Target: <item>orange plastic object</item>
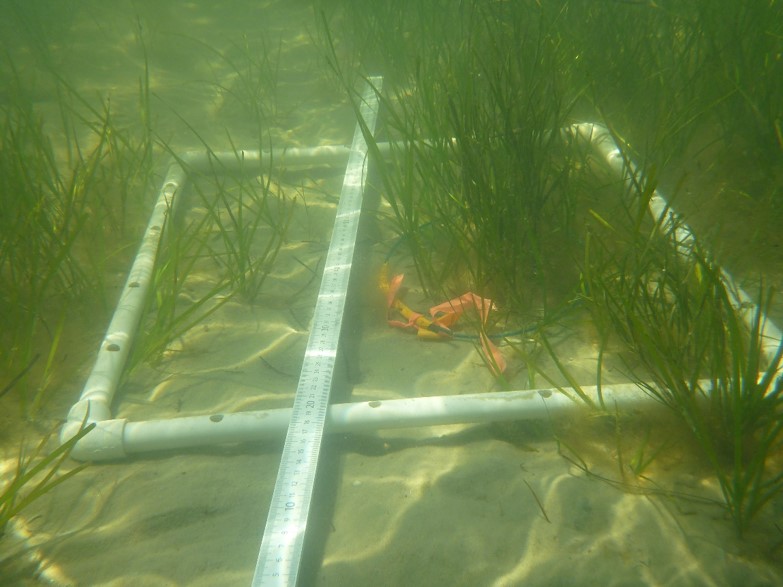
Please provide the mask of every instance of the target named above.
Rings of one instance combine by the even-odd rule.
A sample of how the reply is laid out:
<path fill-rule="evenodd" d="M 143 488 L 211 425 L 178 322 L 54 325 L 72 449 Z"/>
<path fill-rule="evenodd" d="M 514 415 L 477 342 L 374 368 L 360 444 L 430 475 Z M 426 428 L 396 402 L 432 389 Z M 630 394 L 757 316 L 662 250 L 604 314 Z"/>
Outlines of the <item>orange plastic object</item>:
<path fill-rule="evenodd" d="M 428 309 L 431 319 L 411 309 L 399 299 L 398 294 L 404 278 L 404 274 L 398 274 L 389 279 L 388 274 L 388 264 L 383 265 L 379 280 L 379 286 L 386 296 L 387 312 L 387 321 L 390 326 L 404 329 L 415 330 L 417 336 L 427 339 L 445 339 L 453 337 L 451 327 L 468 308 L 476 308 L 481 318 L 482 326 L 486 324 L 490 311 L 496 309 L 493 301 L 469 292 Z M 506 362 L 501 352 L 483 332 L 479 339 L 486 363 L 495 376 L 501 375 L 506 370 Z M 393 318 L 395 314 L 401 316 L 405 321 Z"/>

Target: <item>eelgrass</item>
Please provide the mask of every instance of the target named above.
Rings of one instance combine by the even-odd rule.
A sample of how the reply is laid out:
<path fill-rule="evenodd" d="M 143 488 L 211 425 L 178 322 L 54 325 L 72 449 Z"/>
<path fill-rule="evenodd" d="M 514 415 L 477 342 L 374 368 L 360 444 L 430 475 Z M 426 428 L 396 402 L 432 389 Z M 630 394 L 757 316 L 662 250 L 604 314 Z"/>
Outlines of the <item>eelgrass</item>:
<path fill-rule="evenodd" d="M 193 172 L 193 189 L 198 197 L 191 209 L 180 214 L 168 214 L 161 238 L 162 248 L 158 256 L 140 330 L 128 367 L 133 368 L 141 361 L 158 362 L 172 343 L 215 313 L 226 303 L 237 295 L 251 304 L 260 293 L 267 277 L 272 270 L 284 241 L 293 206 L 282 193 L 272 192 L 270 180 L 253 186 L 255 176 L 242 173 L 228 175 L 225 169 L 216 164 L 208 173 Z"/>
<path fill-rule="evenodd" d="M 564 78 L 570 66 L 563 58 L 553 27 L 556 15 L 545 13 L 531 15 L 473 2 L 450 7 L 436 3 L 445 13 L 436 19 L 425 17 L 434 5 L 426 3 L 415 11 L 424 25 L 404 43 L 400 40 L 391 75 L 396 82 L 388 97 L 382 96 L 384 114 L 380 130 L 391 142 L 388 157 L 381 157 L 375 138 L 365 133 L 400 240 L 400 264 L 410 259 L 426 292 L 434 299 L 451 298 L 468 291 L 495 300 L 509 318 L 520 324 L 540 317 L 539 308 L 559 307 L 574 290 L 578 275 L 569 269 L 578 239 L 573 223 L 581 166 L 580 155 L 563 144 L 560 133 L 581 90 L 564 88 Z M 344 72 L 327 24 L 324 34 L 334 69 L 349 92 L 352 76 Z M 394 43 L 384 35 L 389 51 Z"/>
<path fill-rule="evenodd" d="M 683 155 L 700 134 L 730 150 L 756 144 L 768 154 L 781 153 L 781 6 L 777 3 L 701 2 L 677 5 L 657 2 L 569 3 L 446 3 L 435 0 L 368 10 L 363 3 L 346 1 L 343 10 L 324 11 L 324 35 L 334 68 L 346 89 L 354 87 L 354 67 L 384 74 L 387 88 L 395 88 L 384 103 L 386 139 L 394 140 L 388 162 L 375 150 L 380 179 L 396 223 L 424 286 L 434 295 L 468 286 L 517 310 L 531 306 L 530 283 L 542 286 L 541 305 L 552 292 L 551 268 L 563 266 L 548 235 L 567 234 L 565 250 L 583 244 L 582 298 L 599 332 L 598 388 L 609 343 L 619 338 L 644 367 L 626 366 L 636 380 L 650 384 L 647 391 L 682 416 L 715 471 L 728 510 L 739 533 L 745 530 L 764 506 L 783 490 L 783 478 L 777 458 L 781 449 L 780 356 L 762 357 L 763 316 L 770 298 L 761 293 L 751 329 L 747 329 L 723 274 L 705 251 L 677 240 L 676 226 L 647 220 L 647 204 L 656 185 L 656 173 Z M 582 244 L 572 236 L 574 202 L 568 170 L 584 163 L 570 160 L 548 140 L 573 111 L 593 121 L 597 112 L 626 132 L 645 166 L 627 195 L 635 205 L 608 210 L 588 203 L 589 230 Z M 640 474 L 650 464 L 651 452 L 642 447 L 632 460 Z M 548 351 L 561 371 L 566 372 L 551 344 Z M 578 395 L 580 382 L 567 378 Z M 372 154 L 374 139 L 365 132 Z"/>
<path fill-rule="evenodd" d="M 237 294 L 247 302 L 254 302 L 273 267 L 285 239 L 294 206 L 281 190 L 274 190 L 272 182 L 272 160 L 267 165 L 246 163 L 243 151 L 235 146 L 229 133 L 228 139 L 235 162 L 222 161 L 207 141 L 190 122 L 177 115 L 202 145 L 207 155 L 207 169 L 194 169 L 167 145 L 166 149 L 177 163 L 185 168 L 190 180 L 190 199 L 184 210 L 171 211 L 167 216 L 161 239 L 162 247 L 156 260 L 152 286 L 148 295 L 140 334 L 135 342 L 129 365 L 131 369 L 143 361 L 158 362 L 173 342 L 212 315 Z M 254 115 L 256 133 L 261 138 L 264 107 L 260 104 L 247 106 Z"/>
<path fill-rule="evenodd" d="M 138 95 L 138 132 L 125 127 L 106 100 L 95 107 L 55 70 L 51 73 L 58 95 L 59 126 L 53 127 L 62 140 L 53 147 L 51 120 L 44 131 L 43 118 L 26 99 L 12 62 L 9 67 L 14 75 L 8 91 L 19 98 L 10 102 L 4 153 L 15 156 L 3 179 L 21 179 L 3 191 L 3 195 L 22 194 L 21 203 L 30 209 L 1 215 L 9 224 L 0 247 L 0 265 L 4 270 L 1 300 L 8 316 L 18 321 L 2 333 L 9 338 L 8 356 L 2 356 L 13 384 L 8 390 L 19 388 L 26 412 L 39 407 L 61 333 L 61 316 L 68 304 L 97 299 L 108 310 L 106 272 L 124 274 L 127 253 L 132 251 L 147 200 L 141 196 L 152 189 L 153 122 L 150 101 L 150 74 L 145 40 L 139 24 L 136 38 L 144 60 Z M 157 263 L 148 308 L 154 311 L 142 326 L 142 334 L 129 363 L 158 358 L 171 342 L 204 320 L 239 291 L 250 300 L 257 295 L 283 241 L 291 209 L 284 197 L 271 196 L 270 180 L 255 184 L 255 177 L 270 177 L 269 169 L 246 169 L 230 180 L 224 170 L 212 168 L 210 195 L 201 194 L 208 214 L 201 218 L 190 216 L 185 227 L 168 217 L 165 229 L 165 246 Z M 276 108 L 274 55 L 266 50 L 258 53 L 245 46 L 236 62 L 212 49 L 234 72 L 235 84 L 219 88 L 251 116 L 246 127 L 258 133 L 258 143 Z M 206 288 L 185 304 L 195 276 L 210 258 L 219 263 L 218 277 Z M 29 368 L 20 372 L 16 365 L 30 365 L 41 355 L 48 360 L 34 363 L 45 368 L 36 386 Z M 44 42 L 35 45 L 47 68 L 50 56 Z M 51 342 L 48 349 L 39 350 L 42 327 Z M 222 241 L 216 248 L 214 238 L 216 226 Z M 159 139 L 165 151 L 174 152 L 164 140 Z M 132 232 L 128 226 L 128 217 L 135 219 Z M 4 196 L 3 204 L 19 205 Z M 207 142 L 196 135 L 208 151 Z M 207 182 L 196 182 L 198 190 Z"/>
<path fill-rule="evenodd" d="M 71 438 L 50 452 L 44 452 L 52 436 L 57 434 L 59 426 L 39 441 L 30 454 L 25 454 L 24 445 L 20 450 L 13 476 L 4 486 L 0 495 L 0 539 L 2 538 L 10 521 L 36 500 L 81 471 L 89 465 L 85 464 L 74 467 L 63 473 L 60 472 L 76 443 L 94 428 L 96 424 L 92 423 L 84 426 Z"/>
<path fill-rule="evenodd" d="M 294 207 L 282 191 L 273 186 L 271 169 L 252 165 L 243 160 L 241 151 L 232 144 L 232 152 L 237 162 L 238 170 L 229 175 L 212 159 L 208 187 L 217 188 L 217 194 L 211 194 L 205 190 L 204 181 L 196 182 L 195 187 L 201 201 L 212 220 L 223 250 L 212 249 L 212 257 L 222 268 L 229 281 L 247 301 L 253 302 L 258 295 L 276 259 L 285 239 Z"/>
<path fill-rule="evenodd" d="M 551 72 L 570 93 L 584 96 L 574 110 L 580 118 L 594 120 L 597 112 L 623 130 L 643 159 L 662 168 L 688 152 L 691 145 L 719 147 L 715 155 L 750 157 L 761 163 L 760 171 L 773 181 L 783 145 L 783 7 L 779 2 L 736 2 L 732 0 L 701 0 L 694 2 L 600 2 L 576 3 L 565 0 L 544 3 L 532 1 L 492 3 L 473 1 L 455 3 L 439 0 L 408 1 L 385 7 L 354 0 L 321 3 L 320 9 L 330 25 L 344 71 L 382 73 L 387 79 L 387 87 L 400 83 L 401 90 L 415 90 L 408 73 L 418 68 L 426 75 L 444 76 L 453 69 L 458 80 L 463 64 L 443 47 L 458 47 L 466 52 L 491 50 L 493 43 L 524 22 L 528 35 L 537 22 L 544 22 L 549 51 L 557 56 Z M 483 19 L 491 19 L 495 35 L 487 41 L 478 43 L 475 33 Z M 519 46 L 510 47 L 509 53 L 536 55 L 528 39 L 520 37 Z M 475 67 L 467 71 L 480 83 L 483 72 Z M 439 103 L 445 112 L 449 102 Z"/>
<path fill-rule="evenodd" d="M 644 222 L 642 213 L 631 213 L 627 224 L 605 221 L 594 229 L 584 267 L 584 298 L 605 341 L 617 337 L 642 364 L 642 372 L 629 366 L 630 374 L 654 397 L 682 417 L 714 471 L 728 511 L 740 535 L 770 500 L 783 493 L 783 472 L 779 458 L 783 445 L 783 380 L 780 372 L 783 345 L 771 356 L 764 356 L 764 320 L 772 295 L 761 290 L 748 328 L 742 317 L 749 310 L 739 304 L 726 275 L 695 241 L 683 242 L 677 219 Z M 646 209 L 646 197 L 638 197 L 639 211 Z M 649 184 L 642 194 L 651 192 Z"/>
<path fill-rule="evenodd" d="M 35 416 L 60 375 L 56 360 L 71 333 L 71 326 L 85 313 L 108 309 L 113 283 L 107 281 L 107 274 L 122 273 L 130 251 L 128 247 L 136 238 L 147 203 L 137 195 L 145 192 L 152 174 L 149 93 L 149 74 L 146 64 L 139 82 L 138 110 L 142 121 L 139 125 L 134 115 L 123 117 L 107 98 L 94 101 L 82 95 L 57 66 L 48 35 L 51 25 L 39 11 L 13 7 L 11 11 L 20 36 L 18 40 L 31 51 L 24 68 L 14 61 L 18 49 L 6 40 L 2 70 L 4 97 L 0 110 L 0 312 L 4 320 L 0 341 L 0 378 L 12 379 L 5 389 L 17 392 L 25 418 Z M 47 88 L 48 103 L 35 101 L 36 89 L 27 73 L 36 70 L 39 82 Z"/>
<path fill-rule="evenodd" d="M 13 382 L 21 399 L 23 412 L 29 417 L 40 408 L 52 377 L 54 355 L 58 351 L 66 316 L 81 308 L 107 305 L 105 275 L 108 269 L 122 267 L 123 253 L 131 235 L 128 230 L 129 192 L 144 189 L 150 176 L 149 139 L 119 125 L 107 103 L 98 108 L 90 106 L 68 83 L 54 75 L 52 80 L 57 90 L 59 118 L 44 125 L 43 117 L 30 101 L 12 66 L 7 85 L 10 99 L 0 107 L 2 117 L 0 133 L 0 311 L 4 320 L 0 353 L 0 368 L 12 378 L 21 366 L 30 365 L 35 356 L 45 356 L 42 373 L 36 368 Z M 120 192 L 122 207 L 106 197 Z M 142 206 L 133 203 L 132 209 L 138 211 Z"/>
<path fill-rule="evenodd" d="M 764 166 L 773 167 L 783 151 L 783 63 L 781 56 L 783 49 L 783 6 L 776 2 L 737 3 L 724 0 L 720 2 L 704 2 L 693 5 L 693 22 L 697 23 L 702 51 L 709 56 L 706 69 L 710 74 L 710 84 L 717 88 L 724 99 L 718 103 L 715 119 L 727 141 L 733 141 L 752 152 L 752 156 L 760 158 Z"/>
<path fill-rule="evenodd" d="M 145 302 L 142 321 L 126 369 L 131 370 L 143 362 L 157 363 L 171 344 L 216 311 L 231 298 L 227 279 L 212 280 L 204 291 L 189 295 L 198 262 L 208 256 L 207 238 L 209 221 L 207 214 L 192 220 L 184 226 L 180 226 L 175 214 L 168 214 L 161 235 L 163 247 L 156 260 L 151 286 Z"/>
<path fill-rule="evenodd" d="M 270 49 L 269 42 L 261 35 L 252 41 L 246 36 L 242 36 L 241 43 L 233 42 L 229 50 L 220 50 L 194 38 L 194 40 L 224 65 L 227 72 L 214 82 L 210 82 L 220 99 L 220 108 L 224 115 L 230 118 L 236 117 L 238 123 L 246 126 L 258 133 L 262 133 L 265 125 L 275 121 L 279 113 L 278 90 L 281 44 L 274 53 Z"/>
<path fill-rule="evenodd" d="M 783 92 L 781 53 L 783 46 L 783 8 L 776 2 L 734 2 L 730 0 L 700 1 L 687 3 L 631 2 L 595 2 L 574 6 L 572 2 L 562 13 L 562 26 L 568 33 L 566 50 L 579 62 L 573 73 L 589 84 L 591 100 L 618 128 L 623 128 L 645 159 L 661 167 L 683 155 L 694 138 L 701 135 L 701 142 L 720 142 L 723 150 L 736 152 L 749 149 L 768 166 L 783 149 L 780 130 Z"/>

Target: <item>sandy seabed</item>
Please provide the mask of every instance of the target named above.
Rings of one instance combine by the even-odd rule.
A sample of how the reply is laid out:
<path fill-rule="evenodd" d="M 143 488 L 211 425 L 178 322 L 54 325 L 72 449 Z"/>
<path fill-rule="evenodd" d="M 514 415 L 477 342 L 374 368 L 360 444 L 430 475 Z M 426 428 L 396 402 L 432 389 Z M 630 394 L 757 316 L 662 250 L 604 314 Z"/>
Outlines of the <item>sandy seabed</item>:
<path fill-rule="evenodd" d="M 720 503 L 719 491 L 681 431 L 654 432 L 653 439 L 667 434 L 672 439 L 641 477 L 619 474 L 617 428 L 607 419 L 576 411 L 571 417 L 489 425 L 461 425 L 380 431 L 375 434 L 329 436 L 325 440 L 303 574 L 307 585 L 775 585 L 783 582 L 775 556 L 763 552 L 774 544 L 774 535 L 762 532 L 738 541 Z M 28 571 L 37 564 L 43 582 L 58 585 L 250 585 L 278 465 L 281 441 L 148 454 L 112 463 L 96 463 L 33 505 L 15 522 L 16 548 L 27 549 Z M 319 280 L 312 275 L 323 263 L 341 179 L 333 173 L 313 190 L 298 190 L 308 206 L 297 205 L 289 237 L 262 295 L 251 305 L 236 297 L 173 344 L 157 365 L 137 368 L 119 391 L 115 415 L 135 421 L 290 406 L 295 391 Z M 391 242 L 371 222 L 361 230 L 353 286 L 344 323 L 344 346 L 333 391 L 336 401 L 358 401 L 483 392 L 494 389 L 493 380 L 471 344 L 462 342 L 429 343 L 387 325 L 376 277 Z M 590 357 L 592 346 L 586 335 L 573 332 L 561 342 L 565 356 Z M 781 512 L 780 502 L 768 507 L 770 519 Z M 519 381 L 524 370 L 510 359 Z M 645 422 L 644 414 L 632 414 L 636 424 Z M 416 291 L 407 294 L 414 305 Z"/>

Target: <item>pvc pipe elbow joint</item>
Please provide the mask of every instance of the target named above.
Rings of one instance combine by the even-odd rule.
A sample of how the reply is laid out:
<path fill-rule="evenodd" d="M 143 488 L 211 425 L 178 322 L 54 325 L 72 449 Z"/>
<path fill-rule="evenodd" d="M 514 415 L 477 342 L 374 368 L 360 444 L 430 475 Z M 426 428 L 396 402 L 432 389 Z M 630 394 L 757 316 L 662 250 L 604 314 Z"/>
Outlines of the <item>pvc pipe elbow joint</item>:
<path fill-rule="evenodd" d="M 110 411 L 103 401 L 97 400 L 83 400 L 76 403 L 69 412 L 67 419 L 60 432 L 60 443 L 62 444 L 72 439 L 86 426 L 90 424 L 95 424 L 94 428 L 75 443 L 70 452 L 70 457 L 77 461 L 112 460 L 126 458 L 127 454 L 124 444 L 124 433 L 127 419 L 111 419 Z"/>

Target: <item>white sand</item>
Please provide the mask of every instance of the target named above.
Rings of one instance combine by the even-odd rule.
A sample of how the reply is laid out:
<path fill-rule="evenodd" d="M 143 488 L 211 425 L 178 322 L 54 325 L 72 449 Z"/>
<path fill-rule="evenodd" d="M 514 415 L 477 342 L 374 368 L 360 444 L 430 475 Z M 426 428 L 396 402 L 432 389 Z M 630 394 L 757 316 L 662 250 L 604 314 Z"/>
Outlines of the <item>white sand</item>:
<path fill-rule="evenodd" d="M 382 432 L 376 435 L 330 437 L 326 442 L 315 509 L 311 521 L 316 553 L 323 548 L 323 563 L 305 567 L 309 583 L 321 585 L 774 585 L 783 578 L 760 554 L 769 524 L 743 542 L 735 540 L 730 523 L 719 506 L 655 494 L 655 483 L 668 490 L 717 500 L 720 495 L 681 430 L 655 428 L 651 443 L 674 439 L 646 472 L 652 483 L 627 473 L 625 489 L 589 476 L 558 453 L 555 433 L 588 462 L 593 472 L 619 482 L 616 433 L 609 420 L 585 415 L 572 422 L 528 422 L 483 426 L 455 426 Z M 38 502 L 18 519 L 17 529 L 26 528 L 46 581 L 59 585 L 246 585 L 250 582 L 278 464 L 279 442 L 154 454 L 121 462 L 95 464 Z M 307 336 L 306 329 L 318 280 L 290 308 L 283 302 L 287 292 L 308 281 L 303 265 L 314 267 L 327 248 L 326 233 L 313 234 L 312 225 L 327 226 L 335 205 L 308 194 L 308 208 L 299 207 L 293 232 L 267 291 L 252 308 L 236 298 L 178 342 L 156 368 L 139 368 L 120 392 L 117 415 L 136 420 L 290 405 Z M 493 388 L 492 379 L 469 343 L 426 343 L 385 324 L 382 296 L 375 286 L 376 273 L 389 242 L 360 250 L 370 270 L 360 280 L 345 327 L 358 341 L 337 394 L 351 384 L 354 400 L 479 392 Z M 590 344 L 572 338 L 571 348 L 581 345 L 585 369 L 589 369 Z M 642 436 L 634 429 L 624 436 L 630 455 Z M 629 425 L 643 426 L 644 416 L 629 416 Z M 770 515 L 780 511 L 780 504 L 771 504 Z"/>

